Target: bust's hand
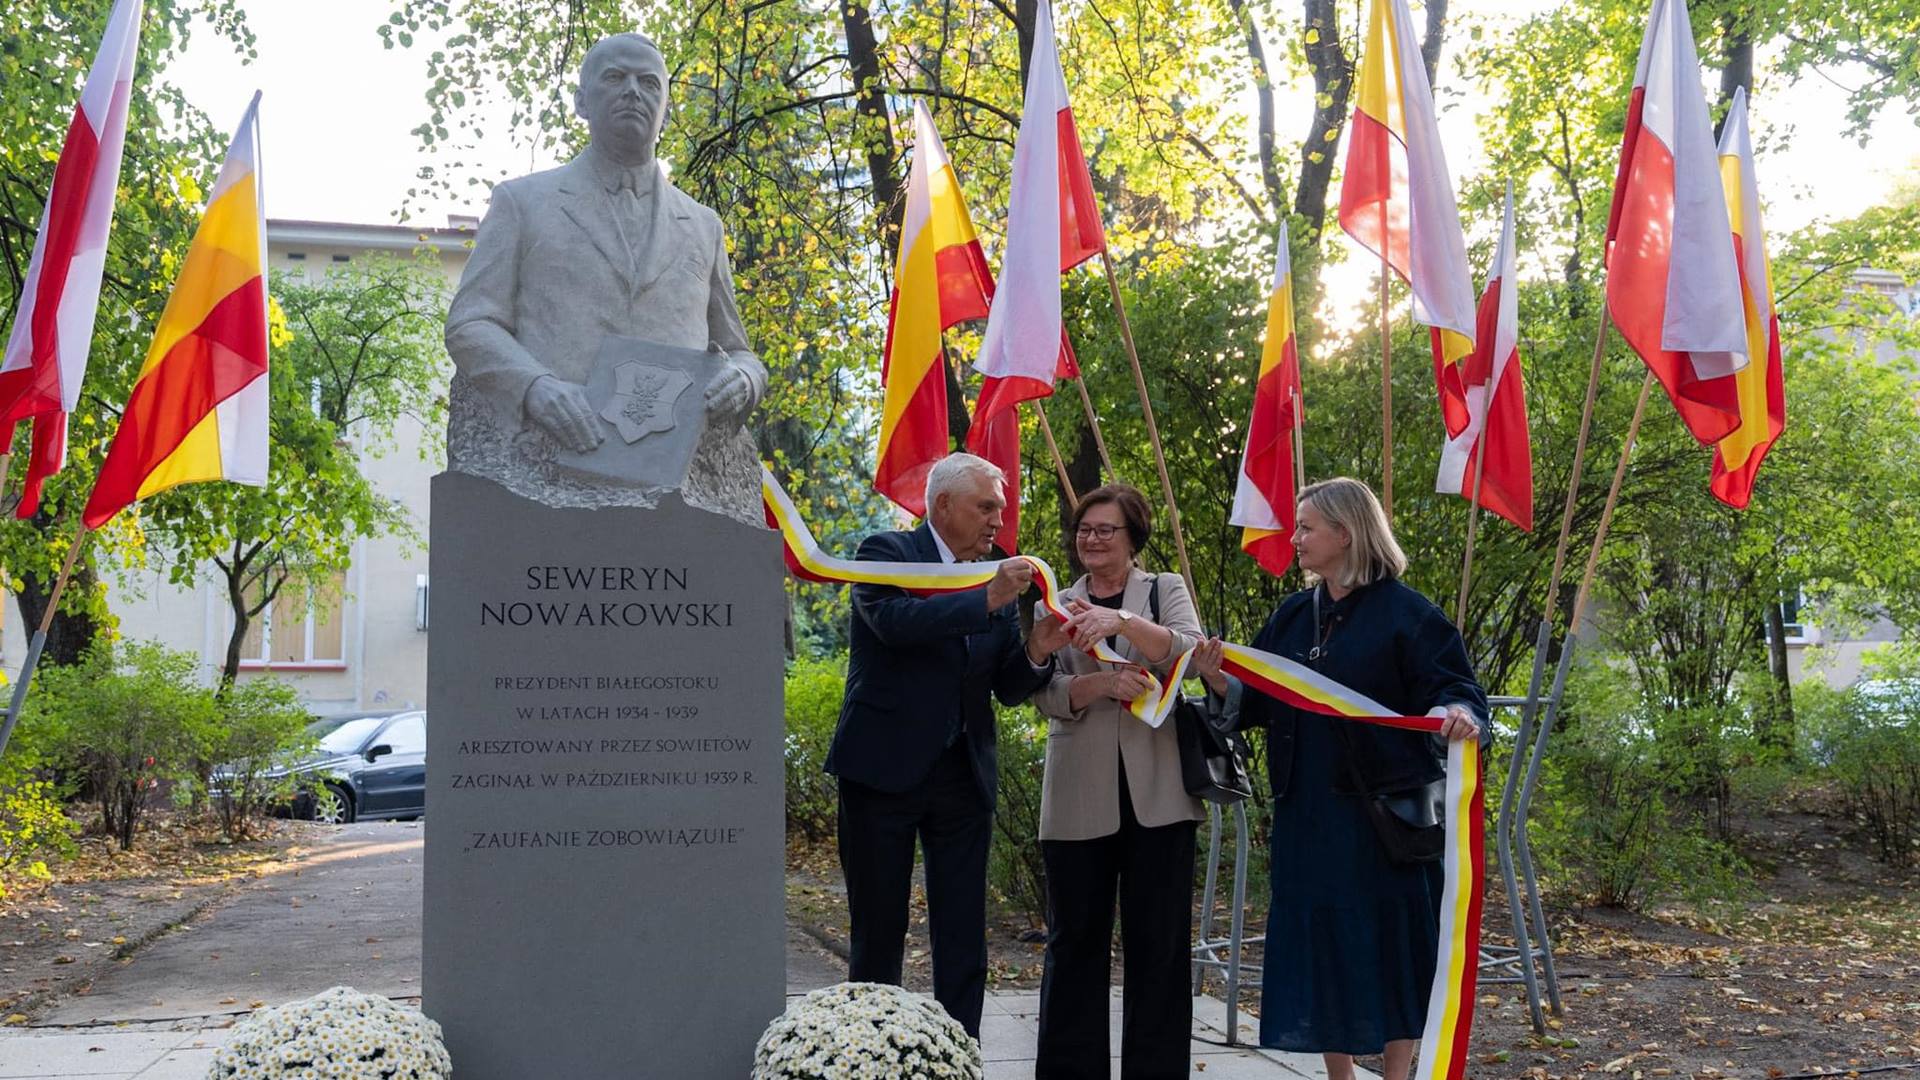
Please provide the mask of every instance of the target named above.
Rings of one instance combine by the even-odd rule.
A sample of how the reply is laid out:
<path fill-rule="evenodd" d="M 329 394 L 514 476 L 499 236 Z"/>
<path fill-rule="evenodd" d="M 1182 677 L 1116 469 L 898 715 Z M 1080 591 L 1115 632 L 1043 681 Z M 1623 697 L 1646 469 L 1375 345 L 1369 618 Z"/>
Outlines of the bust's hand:
<path fill-rule="evenodd" d="M 754 386 L 748 375 L 737 366 L 728 363 L 709 385 L 705 395 L 705 405 L 709 416 L 725 420 L 742 421 L 746 412 L 755 404 L 753 400 Z"/>
<path fill-rule="evenodd" d="M 583 387 L 548 374 L 538 377 L 529 385 L 524 400 L 525 413 L 563 446 L 576 453 L 585 453 L 595 448 L 604 438 L 600 423 L 585 395 Z"/>

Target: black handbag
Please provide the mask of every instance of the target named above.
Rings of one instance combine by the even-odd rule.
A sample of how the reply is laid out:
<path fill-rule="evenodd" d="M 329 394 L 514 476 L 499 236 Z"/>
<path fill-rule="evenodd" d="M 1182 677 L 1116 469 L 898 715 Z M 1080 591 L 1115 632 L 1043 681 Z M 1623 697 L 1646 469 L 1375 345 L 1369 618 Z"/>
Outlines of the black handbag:
<path fill-rule="evenodd" d="M 1183 785 L 1188 794 L 1210 802 L 1229 804 L 1250 798 L 1252 791 L 1251 777 L 1245 762 L 1244 743 L 1233 733 L 1221 731 L 1208 721 L 1203 706 L 1175 688 L 1175 701 L 1171 716 L 1180 756 Z M 1158 622 L 1159 575 L 1151 583 L 1149 598 L 1149 617 Z"/>
<path fill-rule="evenodd" d="M 1333 718 L 1333 725 L 1341 740 L 1350 777 L 1359 793 L 1368 819 L 1390 863 L 1412 865 L 1442 861 L 1445 851 L 1445 777 L 1417 787 L 1391 792 L 1375 792 L 1366 782 L 1359 768 L 1348 721 Z M 1313 595 L 1315 634 L 1319 634 L 1320 613 L 1319 592 L 1317 587 Z"/>

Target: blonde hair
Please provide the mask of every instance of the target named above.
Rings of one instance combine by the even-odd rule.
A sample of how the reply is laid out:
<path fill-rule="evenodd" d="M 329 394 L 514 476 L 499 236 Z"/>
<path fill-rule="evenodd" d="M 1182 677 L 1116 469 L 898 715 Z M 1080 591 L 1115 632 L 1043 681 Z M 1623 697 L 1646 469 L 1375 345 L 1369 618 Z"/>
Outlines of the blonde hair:
<path fill-rule="evenodd" d="M 1297 502 L 1301 505 L 1311 502 L 1320 515 L 1332 525 L 1345 530 L 1350 541 L 1337 584 L 1343 588 L 1355 588 L 1386 578 L 1397 577 L 1404 573 L 1409 561 L 1392 534 L 1391 526 L 1379 501 L 1367 485 L 1351 478 L 1341 477 L 1311 484 L 1300 492 Z"/>

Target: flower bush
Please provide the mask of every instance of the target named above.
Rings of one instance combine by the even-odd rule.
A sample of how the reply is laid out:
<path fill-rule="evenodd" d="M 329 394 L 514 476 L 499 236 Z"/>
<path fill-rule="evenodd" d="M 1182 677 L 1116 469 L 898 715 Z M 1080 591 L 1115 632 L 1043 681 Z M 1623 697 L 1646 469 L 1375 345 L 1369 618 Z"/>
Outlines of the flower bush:
<path fill-rule="evenodd" d="M 216 1055 L 208 1080 L 276 1080 L 280 1078 L 339 1077 L 348 1080 L 447 1080 L 453 1071 L 437 1022 L 384 998 L 337 986 L 311 998 L 256 1012 L 235 1026 L 231 1039 Z"/>
<path fill-rule="evenodd" d="M 978 1080 L 983 1074 L 983 1061 L 978 1043 L 932 998 L 888 985 L 868 983 L 842 983 L 807 994 L 771 1023 L 757 1043 L 751 1080 L 892 1080 L 896 1078 L 952 1078 Z"/>

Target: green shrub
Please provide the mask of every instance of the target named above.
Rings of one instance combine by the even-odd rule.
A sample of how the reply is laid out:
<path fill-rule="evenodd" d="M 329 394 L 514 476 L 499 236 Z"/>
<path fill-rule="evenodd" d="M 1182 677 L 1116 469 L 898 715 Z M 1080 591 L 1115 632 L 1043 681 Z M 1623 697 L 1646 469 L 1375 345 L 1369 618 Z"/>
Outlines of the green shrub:
<path fill-rule="evenodd" d="M 224 834 L 231 840 L 252 836 L 255 825 L 268 810 L 295 797 L 298 779 L 279 768 L 313 748 L 316 741 L 306 730 L 312 718 L 292 687 L 275 679 L 262 678 L 234 684 L 220 702 L 220 721 L 203 750 L 206 760 L 218 763 L 211 794 Z"/>
<path fill-rule="evenodd" d="M 1704 807 L 1698 796 L 1704 781 L 1720 782 L 1722 725 L 1691 712 L 1648 716 L 1631 684 L 1602 655 L 1582 664 L 1566 698 L 1564 721 L 1551 743 L 1541 789 L 1534 802 L 1530 830 L 1536 856 L 1548 884 L 1587 902 L 1635 909 L 1659 898 L 1678 897 L 1695 901 L 1738 896 L 1743 890 L 1741 864 L 1729 844 L 1716 837 L 1717 797 Z M 1489 778 L 1490 803 L 1505 779 L 1497 775 Z"/>
<path fill-rule="evenodd" d="M 1920 859 L 1920 650 L 1899 650 L 1884 654 L 1871 664 L 1860 682 L 1844 690 L 1834 690 L 1813 682 L 1796 689 L 1796 702 L 1807 760 L 1824 769 L 1844 794 L 1849 813 L 1866 826 L 1878 858 L 1892 866 L 1907 866 Z"/>
<path fill-rule="evenodd" d="M 63 811 L 58 787 L 28 754 L 15 745 L 0 763 L 0 897 L 6 896 L 5 880 L 17 874 L 45 880 L 50 874 L 47 862 L 72 855 L 74 826 Z"/>
<path fill-rule="evenodd" d="M 1046 900 L 1044 867 L 1038 837 L 1044 758 L 1047 741 L 1047 724 L 1030 704 L 998 711 L 998 758 L 999 788 L 994 823 L 995 841 L 990 849 L 989 882 L 1003 902 L 1037 926 L 1044 924 Z"/>
<path fill-rule="evenodd" d="M 212 691 L 199 684 L 196 657 L 149 642 L 96 641 L 77 665 L 48 668 L 37 674 L 21 724 L 35 729 L 35 743 L 45 747 L 51 763 L 79 778 L 82 792 L 99 806 L 99 830 L 117 840 L 122 850 L 130 847 L 151 792 L 164 781 L 193 785 L 219 713 Z"/>
<path fill-rule="evenodd" d="M 838 797 L 836 780 L 823 770 L 844 694 L 844 656 L 836 658 L 800 660 L 790 664 L 785 681 L 785 737 L 784 750 L 787 829 L 817 844 L 836 835 Z"/>

